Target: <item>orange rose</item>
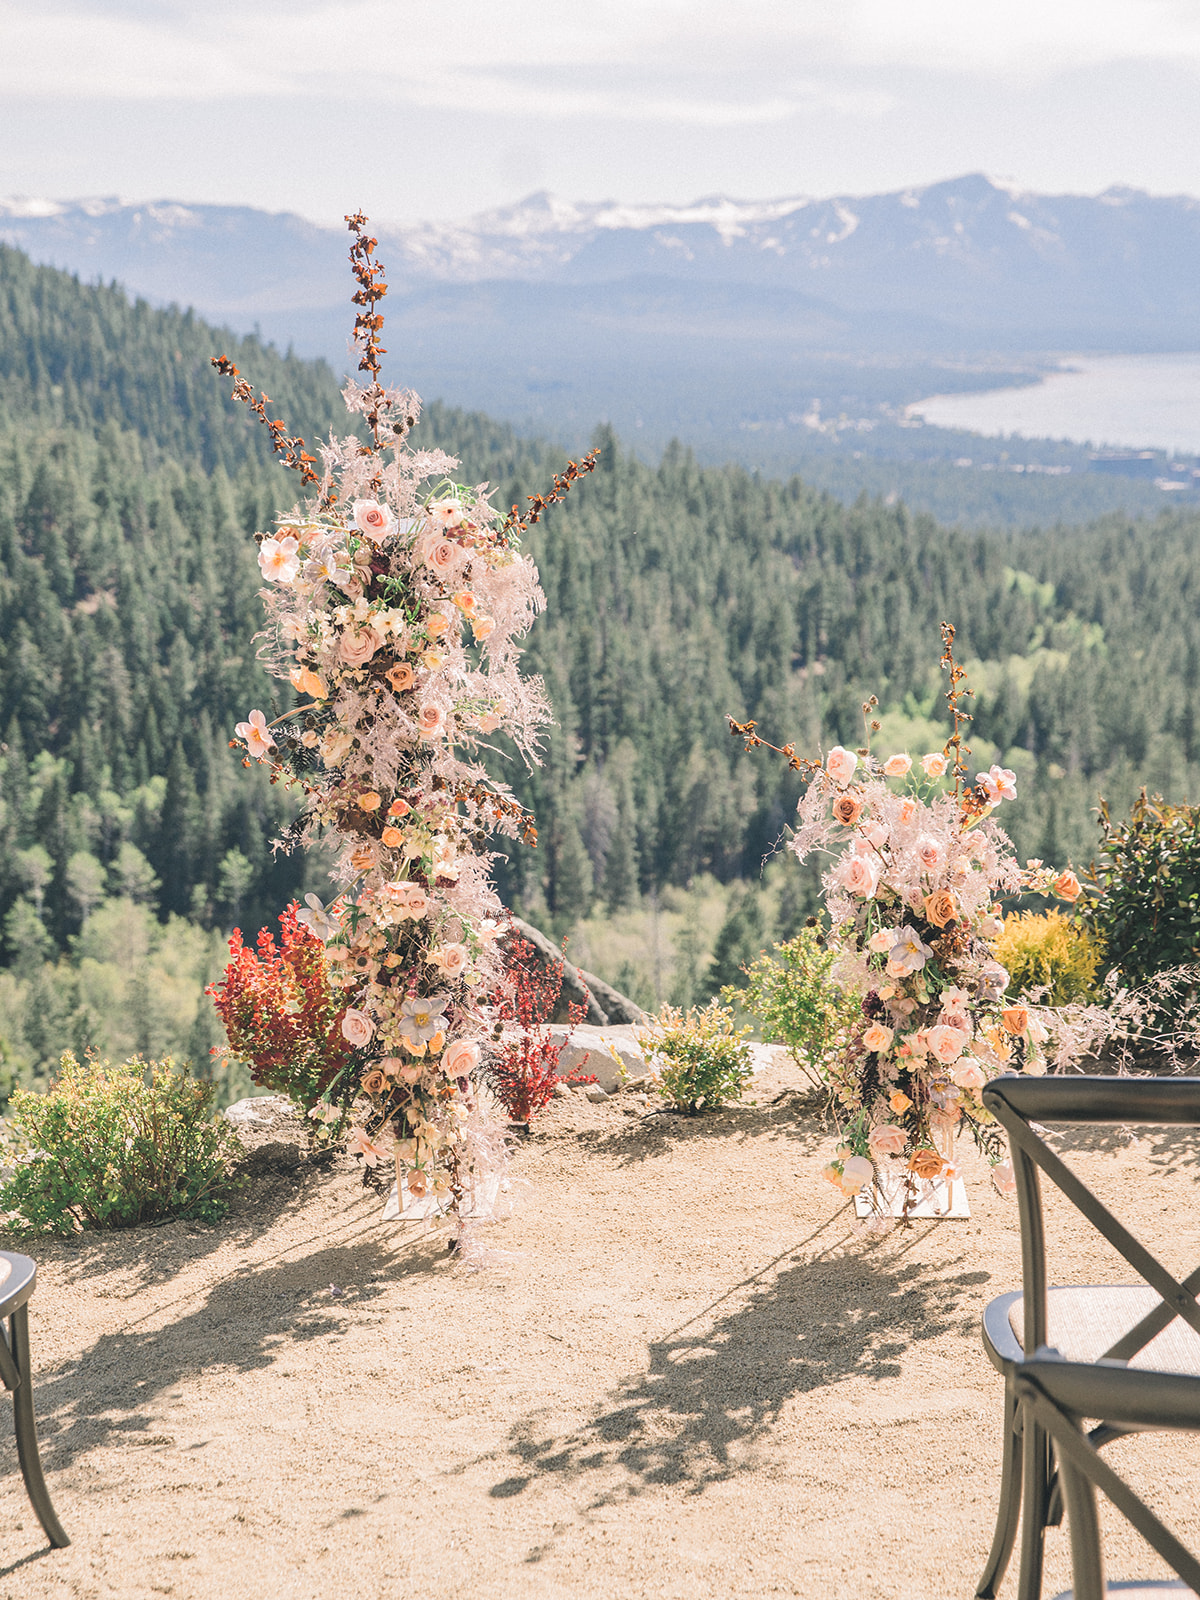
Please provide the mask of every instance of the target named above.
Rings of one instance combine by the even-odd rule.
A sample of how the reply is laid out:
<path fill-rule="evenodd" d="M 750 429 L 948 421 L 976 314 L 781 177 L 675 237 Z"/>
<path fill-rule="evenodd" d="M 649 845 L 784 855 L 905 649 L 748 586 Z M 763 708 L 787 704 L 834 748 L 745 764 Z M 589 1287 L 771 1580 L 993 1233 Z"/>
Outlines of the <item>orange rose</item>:
<path fill-rule="evenodd" d="M 933 926 L 941 928 L 956 920 L 958 915 L 958 909 L 952 894 L 948 890 L 940 889 L 925 897 L 924 904 L 925 916 Z"/>
<path fill-rule="evenodd" d="M 393 817 L 402 817 L 407 814 L 411 809 L 408 803 L 402 799 L 397 798 L 391 804 L 388 809 L 387 815 Z"/>
<path fill-rule="evenodd" d="M 377 792 L 367 791 L 359 795 L 357 802 L 358 806 L 362 811 L 370 813 L 378 809 L 381 804 L 381 797 Z"/>
<path fill-rule="evenodd" d="M 413 688 L 415 677 L 412 667 L 406 662 L 400 662 L 393 666 L 386 674 L 387 681 L 395 692 L 400 693 Z"/>
<path fill-rule="evenodd" d="M 894 1114 L 901 1115 L 911 1107 L 914 1102 L 902 1091 L 896 1090 L 889 1098 L 889 1106 Z"/>
<path fill-rule="evenodd" d="M 374 1070 L 363 1076 L 360 1086 L 363 1092 L 369 1096 L 375 1096 L 382 1092 L 385 1086 L 386 1080 L 382 1071 Z"/>
<path fill-rule="evenodd" d="M 369 872 L 375 864 L 374 853 L 369 845 L 363 845 L 355 850 L 351 858 L 352 864 L 358 872 Z"/>
<path fill-rule="evenodd" d="M 832 813 L 835 821 L 846 827 L 853 827 L 857 822 L 862 812 L 862 803 L 847 792 L 838 796 L 832 807 Z"/>
<path fill-rule="evenodd" d="M 924 1148 L 916 1150 L 910 1159 L 909 1168 L 918 1178 L 926 1180 L 934 1179 L 940 1175 L 944 1166 L 943 1158 L 933 1148 Z"/>
<path fill-rule="evenodd" d="M 382 835 L 382 843 L 389 848 L 397 848 L 404 842 L 404 833 L 400 830 L 390 826 L 384 828 Z"/>
<path fill-rule="evenodd" d="M 1009 1034 L 1018 1035 L 1025 1034 L 1029 1025 L 1029 1015 L 1027 1007 L 1023 1005 L 1016 1005 L 1005 1008 L 1000 1015 L 1004 1026 Z"/>
<path fill-rule="evenodd" d="M 1078 898 L 1082 890 L 1082 886 L 1074 871 L 1066 870 L 1055 879 L 1052 886 L 1055 893 L 1059 897 L 1072 902 Z"/>

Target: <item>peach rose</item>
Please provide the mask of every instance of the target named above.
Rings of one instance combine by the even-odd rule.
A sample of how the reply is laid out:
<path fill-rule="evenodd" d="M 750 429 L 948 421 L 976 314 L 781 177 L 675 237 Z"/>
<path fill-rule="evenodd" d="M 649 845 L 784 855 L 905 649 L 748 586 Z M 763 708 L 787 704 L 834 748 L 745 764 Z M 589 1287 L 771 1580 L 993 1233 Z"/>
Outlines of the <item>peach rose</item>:
<path fill-rule="evenodd" d="M 872 1129 L 868 1137 L 868 1143 L 873 1157 L 878 1159 L 884 1156 L 898 1155 L 902 1153 L 906 1143 L 907 1136 L 904 1129 L 893 1125 L 880 1125 Z"/>
<path fill-rule="evenodd" d="M 935 927 L 942 928 L 957 919 L 958 909 L 952 894 L 948 890 L 939 889 L 924 898 L 924 910 L 927 920 Z"/>
<path fill-rule="evenodd" d="M 930 1180 L 936 1178 L 942 1173 L 944 1166 L 943 1158 L 934 1149 L 926 1148 L 915 1151 L 909 1161 L 909 1168 L 919 1179 Z"/>
<path fill-rule="evenodd" d="M 341 1023 L 342 1036 L 354 1047 L 363 1047 L 369 1042 L 374 1032 L 374 1024 L 368 1015 L 360 1010 L 348 1008 L 344 1014 Z"/>
<path fill-rule="evenodd" d="M 321 677 L 310 669 L 298 664 L 289 671 L 289 679 L 298 692 L 308 694 L 317 700 L 326 698 L 327 690 Z"/>
<path fill-rule="evenodd" d="M 413 687 L 415 680 L 415 676 L 411 665 L 406 662 L 399 662 L 390 669 L 385 676 L 393 691 L 397 693 L 405 692 Z"/>
<path fill-rule="evenodd" d="M 1082 891 L 1082 886 L 1077 876 L 1073 871 L 1064 870 L 1054 881 L 1052 886 L 1055 894 L 1059 897 L 1072 902 L 1078 898 Z"/>
<path fill-rule="evenodd" d="M 402 817 L 406 815 L 410 812 L 411 808 L 407 802 L 401 798 L 396 798 L 391 804 L 388 809 L 387 815 L 391 817 Z"/>
<path fill-rule="evenodd" d="M 443 1055 L 441 1063 L 443 1071 L 447 1078 L 455 1079 L 467 1077 L 478 1064 L 479 1052 L 477 1043 L 464 1040 L 458 1040 L 451 1044 Z"/>
<path fill-rule="evenodd" d="M 390 1056 L 380 1060 L 379 1069 L 388 1077 L 395 1077 L 405 1063 L 401 1057 Z"/>
<path fill-rule="evenodd" d="M 875 1021 L 863 1034 L 862 1042 L 865 1049 L 869 1052 L 877 1053 L 886 1051 L 891 1047 L 894 1036 L 893 1030 L 885 1025 Z"/>
<path fill-rule="evenodd" d="M 895 943 L 895 930 L 880 928 L 873 933 L 868 942 L 868 947 L 873 953 L 888 954 Z"/>
<path fill-rule="evenodd" d="M 446 633 L 449 627 L 449 620 L 443 612 L 433 612 L 426 618 L 425 625 L 426 633 L 430 640 L 439 638 Z"/>
<path fill-rule="evenodd" d="M 385 1074 L 380 1070 L 376 1069 L 365 1074 L 361 1081 L 362 1091 L 369 1096 L 375 1096 L 382 1092 L 386 1084 Z"/>
<path fill-rule="evenodd" d="M 403 844 L 405 836 L 402 831 L 394 827 L 388 826 L 383 829 L 381 838 L 383 843 L 386 847 L 394 849 Z"/>
<path fill-rule="evenodd" d="M 352 514 L 356 529 L 374 541 L 382 540 L 392 532 L 394 524 L 391 512 L 374 500 L 364 499 L 353 502 Z"/>
<path fill-rule="evenodd" d="M 946 772 L 948 764 L 947 759 L 942 752 L 931 752 L 922 757 L 920 764 L 926 776 L 934 779 L 942 777 Z"/>
<path fill-rule="evenodd" d="M 1024 1005 L 1012 1005 L 1002 1010 L 1001 1019 L 1007 1032 L 1014 1035 L 1020 1035 L 1026 1032 L 1029 1026 L 1029 1015 L 1028 1008 Z"/>
<path fill-rule="evenodd" d="M 472 632 L 475 642 L 479 643 L 489 637 L 494 632 L 496 624 L 492 616 L 480 615 L 473 618 L 471 622 Z"/>
<path fill-rule="evenodd" d="M 477 611 L 477 601 L 475 595 L 469 591 L 461 591 L 452 596 L 453 603 L 464 615 L 469 617 Z"/>
<path fill-rule="evenodd" d="M 928 1030 L 927 1036 L 928 1048 L 938 1062 L 947 1065 L 957 1060 L 969 1041 L 969 1037 L 964 1030 L 944 1024 L 939 1024 Z"/>
<path fill-rule="evenodd" d="M 428 704 L 421 708 L 418 719 L 418 725 L 421 737 L 427 739 L 433 739 L 441 736 L 445 730 L 446 719 L 444 710 L 435 704 Z"/>
<path fill-rule="evenodd" d="M 376 791 L 365 791 L 358 796 L 357 802 L 358 808 L 367 813 L 375 812 L 381 805 L 381 797 Z"/>
<path fill-rule="evenodd" d="M 909 826 L 914 822 L 919 812 L 919 803 L 911 797 L 905 797 L 901 803 L 899 813 L 899 820 L 902 826 Z"/>
<path fill-rule="evenodd" d="M 906 754 L 901 753 L 892 756 L 884 763 L 883 770 L 884 774 L 889 777 L 901 777 L 907 775 L 912 765 L 912 758 Z"/>
<path fill-rule="evenodd" d="M 901 1115 L 911 1107 L 913 1103 L 910 1097 L 900 1090 L 896 1090 L 890 1095 L 888 1103 L 893 1114 Z"/>
<path fill-rule="evenodd" d="M 836 745 L 828 754 L 825 765 L 829 775 L 840 785 L 848 783 L 857 767 L 858 759 L 854 753 Z"/>
<path fill-rule="evenodd" d="M 426 959 L 430 964 L 439 968 L 448 979 L 458 978 L 463 974 L 469 962 L 469 953 L 465 945 L 460 943 L 451 943 L 437 947 L 429 952 Z"/>
<path fill-rule="evenodd" d="M 479 714 L 476 720 L 479 731 L 486 735 L 491 734 L 500 726 L 502 718 L 496 711 L 490 711 Z"/>
<path fill-rule="evenodd" d="M 361 628 L 352 627 L 346 630 L 339 641 L 338 652 L 340 659 L 351 667 L 359 667 L 370 661 L 382 644 L 383 638 L 373 626 L 368 625 Z"/>
<path fill-rule="evenodd" d="M 851 827 L 856 824 L 862 812 L 862 802 L 848 793 L 844 793 L 835 800 L 832 807 L 832 814 L 835 821 L 846 827 Z"/>

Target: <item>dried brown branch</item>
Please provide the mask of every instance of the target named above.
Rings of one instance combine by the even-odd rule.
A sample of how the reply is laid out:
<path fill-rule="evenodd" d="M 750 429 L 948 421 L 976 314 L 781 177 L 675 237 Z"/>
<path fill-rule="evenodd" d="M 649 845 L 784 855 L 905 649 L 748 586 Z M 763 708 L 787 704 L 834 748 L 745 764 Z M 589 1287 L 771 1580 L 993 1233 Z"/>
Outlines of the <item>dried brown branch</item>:
<path fill-rule="evenodd" d="M 300 436 L 288 436 L 283 420 L 269 418 L 266 408 L 270 403 L 269 396 L 264 393 L 256 397 L 253 388 L 230 359 L 224 354 L 210 358 L 211 363 L 221 375 L 233 379 L 232 397 L 244 404 L 266 426 L 273 451 L 282 457 L 287 466 L 300 473 L 304 484 L 318 484 L 320 480 L 313 468 L 316 459 L 306 451 L 305 442 Z"/>

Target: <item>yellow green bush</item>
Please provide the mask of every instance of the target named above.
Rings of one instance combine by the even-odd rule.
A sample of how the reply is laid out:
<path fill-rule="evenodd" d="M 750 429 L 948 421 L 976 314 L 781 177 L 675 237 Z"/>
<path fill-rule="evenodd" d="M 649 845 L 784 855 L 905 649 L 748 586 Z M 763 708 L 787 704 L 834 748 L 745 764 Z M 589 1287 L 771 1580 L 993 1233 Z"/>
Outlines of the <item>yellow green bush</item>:
<path fill-rule="evenodd" d="M 1007 916 L 996 946 L 997 958 L 1010 974 L 1009 994 L 1015 997 L 1039 988 L 1044 990 L 1044 1004 L 1061 1005 L 1094 998 L 1103 952 L 1101 942 L 1079 922 L 1054 909 L 1043 913 L 1025 912 Z"/>

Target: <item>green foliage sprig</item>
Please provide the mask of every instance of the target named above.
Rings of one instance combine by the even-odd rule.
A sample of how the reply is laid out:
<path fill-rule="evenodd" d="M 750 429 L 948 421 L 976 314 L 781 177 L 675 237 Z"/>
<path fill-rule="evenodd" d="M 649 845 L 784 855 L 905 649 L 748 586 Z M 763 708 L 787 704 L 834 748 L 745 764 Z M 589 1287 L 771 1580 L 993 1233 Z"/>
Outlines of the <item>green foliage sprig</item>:
<path fill-rule="evenodd" d="M 818 929 L 806 926 L 796 937 L 773 946 L 774 954 L 763 953 L 746 971 L 746 987 L 727 986 L 720 991 L 723 1000 L 744 1010 L 760 1020 L 764 1041 L 785 1044 L 816 1083 L 824 1084 L 819 1065 L 828 1054 L 842 1047 L 852 1028 L 862 1020 L 860 998 L 847 995 L 829 980 L 835 953 L 826 946 Z"/>
<path fill-rule="evenodd" d="M 1166 804 L 1159 795 L 1149 799 L 1144 788 L 1134 803 L 1128 820 L 1114 824 L 1106 800 L 1100 803 L 1101 846 L 1099 863 L 1093 863 L 1092 874 L 1101 892 L 1082 901 L 1080 911 L 1091 931 L 1104 942 L 1106 971 L 1118 969 L 1126 983 L 1137 985 L 1168 969 L 1200 961 L 1200 805 Z"/>
<path fill-rule="evenodd" d="M 639 1041 L 654 1060 L 657 1085 L 679 1110 L 689 1114 L 716 1109 L 740 1094 L 752 1075 L 751 1053 L 744 1041 L 751 1028 L 736 1028 L 733 1013 L 717 999 L 705 1006 L 684 1011 L 666 1005 L 648 1027 L 637 1030 Z"/>
<path fill-rule="evenodd" d="M 231 1193 L 240 1185 L 231 1168 L 243 1152 L 235 1131 L 222 1119 L 212 1118 L 213 1086 L 178 1074 L 170 1058 L 147 1064 L 136 1058 L 117 1067 L 91 1058 L 81 1063 L 71 1053 L 63 1054 L 58 1081 L 46 1095 L 19 1090 L 11 1100 L 9 1120 L 16 1147 L 15 1172 L 0 1188 L 0 1209 L 14 1213 L 18 1231 L 68 1235 L 82 1228 L 122 1228 L 167 1218 L 188 1217 L 212 1222 L 224 1216 Z"/>

